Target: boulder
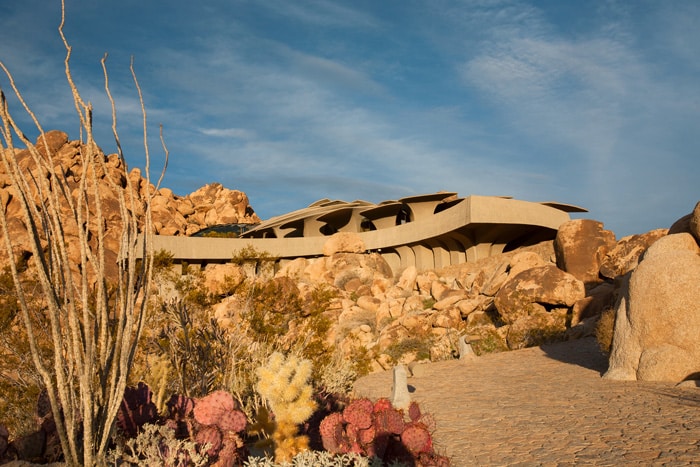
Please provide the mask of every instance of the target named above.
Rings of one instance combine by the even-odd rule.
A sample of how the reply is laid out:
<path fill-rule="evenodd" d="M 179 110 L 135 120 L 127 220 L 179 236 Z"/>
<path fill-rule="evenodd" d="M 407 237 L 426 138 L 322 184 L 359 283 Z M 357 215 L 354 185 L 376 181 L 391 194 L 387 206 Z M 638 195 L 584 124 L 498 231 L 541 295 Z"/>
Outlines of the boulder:
<path fill-rule="evenodd" d="M 577 301 L 572 308 L 572 313 L 570 325 L 575 326 L 585 319 L 598 316 L 607 309 L 613 308 L 615 303 L 615 285 L 609 282 L 603 282 L 589 291 L 586 297 Z"/>
<path fill-rule="evenodd" d="M 417 269 L 413 264 L 404 270 L 401 274 L 396 286 L 404 291 L 411 292 L 416 289 Z"/>
<path fill-rule="evenodd" d="M 558 310 L 552 313 L 543 310 L 521 317 L 507 327 L 506 342 L 508 349 L 513 350 L 540 345 L 556 339 L 559 335 L 565 331 L 566 317 L 565 310 Z"/>
<path fill-rule="evenodd" d="M 323 254 L 326 256 L 331 256 L 337 253 L 362 253 L 366 251 L 364 243 L 360 236 L 355 233 L 349 232 L 340 232 L 333 235 L 327 240 L 323 246 Z"/>
<path fill-rule="evenodd" d="M 572 275 L 563 271 L 552 265 L 546 265 L 525 270 L 510 280 L 499 290 L 494 299 L 494 303 L 502 319 L 507 323 L 513 323 L 521 317 L 531 315 L 543 310 L 560 307 L 571 307 L 579 300 L 585 297 L 585 288 L 583 282 Z"/>
<path fill-rule="evenodd" d="M 650 245 L 668 233 L 668 229 L 657 229 L 642 234 L 627 236 L 620 239 L 614 247 L 606 254 L 601 263 L 599 270 L 601 276 L 606 278 L 613 279 L 618 276 L 623 275 L 632 270 L 638 265 L 639 259 L 644 252 L 648 249 Z"/>
<path fill-rule="evenodd" d="M 700 248 L 691 234 L 683 232 L 664 236 L 649 247 L 636 269 L 630 273 L 622 288 L 623 294 L 618 306 L 609 369 L 604 376 L 609 379 L 679 382 L 700 372 L 700 289 Z"/>
<path fill-rule="evenodd" d="M 59 151 L 68 141 L 68 135 L 64 132 L 56 130 L 51 130 L 38 137 L 36 142 L 36 146 L 39 153 L 45 156 L 48 155 L 46 150 L 48 147 L 48 153 L 52 155 Z"/>
<path fill-rule="evenodd" d="M 604 230 L 602 222 L 586 219 L 578 219 L 566 222 L 561 225 L 555 238 L 554 245 L 556 256 L 556 264 L 562 270 L 567 272 L 586 284 L 595 284 L 600 282 L 599 273 L 601 262 L 605 256 L 617 243 L 613 231 Z"/>
<path fill-rule="evenodd" d="M 231 263 L 223 264 L 211 264 L 206 266 L 204 270 L 204 287 L 208 293 L 216 295 L 229 295 L 246 280 L 246 275 L 244 269 L 239 265 Z"/>
<path fill-rule="evenodd" d="M 668 233 L 670 234 L 681 233 L 690 233 L 700 244 L 700 201 L 695 206 L 693 211 L 679 219 L 671 226 Z"/>
<path fill-rule="evenodd" d="M 538 254 L 532 251 L 517 252 L 511 259 L 508 273 L 510 278 L 517 276 L 521 272 L 534 267 L 543 266 L 547 264 L 545 260 Z"/>

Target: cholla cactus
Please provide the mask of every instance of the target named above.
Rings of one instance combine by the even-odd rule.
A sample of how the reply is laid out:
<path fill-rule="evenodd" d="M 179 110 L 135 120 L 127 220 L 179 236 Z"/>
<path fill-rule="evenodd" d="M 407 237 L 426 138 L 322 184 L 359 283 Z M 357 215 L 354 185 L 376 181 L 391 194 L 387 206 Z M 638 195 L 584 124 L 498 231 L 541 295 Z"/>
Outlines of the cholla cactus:
<path fill-rule="evenodd" d="M 298 435 L 297 426 L 307 420 L 313 413 L 316 408 L 316 404 L 313 399 L 313 388 L 309 382 L 312 371 L 311 362 L 294 356 L 286 358 L 281 353 L 275 352 L 271 356 L 266 366 L 261 367 L 257 370 L 258 382 L 257 389 L 259 393 L 268 403 L 274 415 L 275 426 L 272 438 L 275 444 L 275 459 L 279 462 L 286 462 L 292 459 L 297 453 L 307 450 L 309 441 L 308 437 Z"/>

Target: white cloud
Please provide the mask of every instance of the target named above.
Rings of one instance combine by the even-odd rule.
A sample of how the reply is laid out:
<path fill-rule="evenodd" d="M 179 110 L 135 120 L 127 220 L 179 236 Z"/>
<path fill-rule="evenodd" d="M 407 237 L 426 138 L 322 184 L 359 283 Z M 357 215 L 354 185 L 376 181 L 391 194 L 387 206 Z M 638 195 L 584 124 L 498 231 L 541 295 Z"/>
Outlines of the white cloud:
<path fill-rule="evenodd" d="M 247 129 L 241 128 L 202 128 L 198 131 L 205 135 L 210 136 L 221 138 L 232 138 L 242 140 L 251 140 L 256 138 L 255 132 Z"/>
<path fill-rule="evenodd" d="M 348 28 L 353 27 L 376 28 L 378 25 L 378 21 L 370 15 L 358 9 L 353 8 L 328 0 L 313 0 L 301 1 L 272 0 L 261 3 L 261 5 L 278 14 L 290 18 L 315 26 Z"/>

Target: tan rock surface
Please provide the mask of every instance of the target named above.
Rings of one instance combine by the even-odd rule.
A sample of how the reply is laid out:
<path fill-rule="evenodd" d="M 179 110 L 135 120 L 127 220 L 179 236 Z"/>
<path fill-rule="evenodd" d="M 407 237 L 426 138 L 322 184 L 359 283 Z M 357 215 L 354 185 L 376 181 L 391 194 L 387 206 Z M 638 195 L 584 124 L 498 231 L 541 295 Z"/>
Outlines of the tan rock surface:
<path fill-rule="evenodd" d="M 500 315 L 506 323 L 513 323 L 519 318 L 529 315 L 535 308 L 539 310 L 545 305 L 549 307 L 570 307 L 585 296 L 584 284 L 572 275 L 561 270 L 552 265 L 546 265 L 525 270 L 510 280 L 496 294 L 494 303 Z"/>
<path fill-rule="evenodd" d="M 611 279 L 613 279 L 634 269 L 638 264 L 640 257 L 648 248 L 654 242 L 668 233 L 668 229 L 656 229 L 643 234 L 627 236 L 620 239 L 614 247 L 606 254 L 601 263 L 599 270 L 601 276 Z"/>
<path fill-rule="evenodd" d="M 600 282 L 599 275 L 600 263 L 608 252 L 616 243 L 615 234 L 603 228 L 603 223 L 587 219 L 578 219 L 566 222 L 560 227 L 554 242 L 554 246 L 556 253 L 556 263 L 559 268 L 573 275 L 586 284 L 594 284 Z"/>
<path fill-rule="evenodd" d="M 605 377 L 611 379 L 679 382 L 700 370 L 700 348 L 698 341 L 700 334 L 700 309 L 697 305 L 700 301 L 700 249 L 690 233 L 670 234 L 658 240 L 648 249 L 638 267 L 632 272 L 618 308 L 609 369 Z"/>

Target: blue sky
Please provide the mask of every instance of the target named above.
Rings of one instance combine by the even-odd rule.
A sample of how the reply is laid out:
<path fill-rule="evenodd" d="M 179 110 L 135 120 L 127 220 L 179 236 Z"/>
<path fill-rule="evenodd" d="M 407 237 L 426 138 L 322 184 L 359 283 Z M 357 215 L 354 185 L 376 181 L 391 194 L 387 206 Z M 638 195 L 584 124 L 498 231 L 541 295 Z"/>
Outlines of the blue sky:
<path fill-rule="evenodd" d="M 66 0 L 67 20 L 64 31 L 73 48 L 72 69 L 80 90 L 94 104 L 98 142 L 107 153 L 115 150 L 100 61 L 105 52 L 119 112 L 118 126 L 131 166 L 142 166 L 141 123 L 137 96 L 128 69 L 132 54 L 147 107 L 154 165 L 159 164 L 158 125 L 162 123 L 171 158 L 164 185 L 183 196 L 212 181 L 245 192 L 262 219 L 297 209 L 321 198 L 377 201 L 442 190 L 468 194 L 511 196 L 528 201 L 557 201 L 586 207 L 590 213 L 575 216 L 600 220 L 619 237 L 667 226 L 692 210 L 700 195 L 700 1 L 493 0 L 431 1 L 209 0 L 198 2 L 178 0 Z M 61 129 L 77 140 L 78 125 L 63 71 L 64 50 L 57 31 L 60 20 L 60 0 L 0 0 L 0 56 L 46 129 Z M 9 95 L 4 75 L 0 83 Z"/>

